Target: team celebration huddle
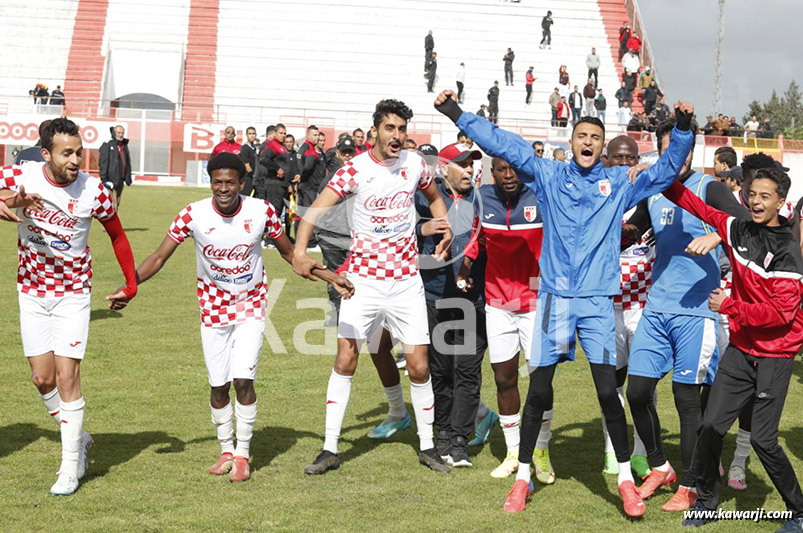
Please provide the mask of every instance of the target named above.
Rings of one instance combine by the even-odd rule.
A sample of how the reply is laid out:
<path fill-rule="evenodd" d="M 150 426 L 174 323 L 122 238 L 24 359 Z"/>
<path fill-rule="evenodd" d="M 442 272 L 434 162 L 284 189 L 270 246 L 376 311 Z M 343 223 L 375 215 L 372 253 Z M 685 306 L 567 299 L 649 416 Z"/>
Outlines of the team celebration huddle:
<path fill-rule="evenodd" d="M 115 313 L 140 303 L 137 288 L 165 268 L 179 245 L 191 237 L 195 245 L 201 345 L 210 389 L 209 408 L 220 453 L 207 472 L 239 483 L 251 479 L 253 437 L 259 404 L 254 385 L 268 317 L 268 278 L 262 255 L 278 253 L 303 279 L 323 281 L 337 301 L 337 348 L 331 372 L 314 385 L 325 405 L 323 442 L 297 476 L 322 475 L 341 467 L 339 448 L 359 355 L 368 351 L 388 401 L 388 414 L 367 436 L 384 441 L 413 426 L 417 433 L 420 480 L 474 466 L 469 448 L 483 445 L 498 422 L 504 439 L 505 455 L 488 474 L 499 481 L 498 512 L 538 514 L 537 482 L 560 492 L 561 472 L 551 465 L 561 446 L 550 447 L 552 432 L 570 406 L 554 401 L 553 381 L 561 363 L 574 361 L 580 345 L 594 384 L 572 393 L 578 403 L 596 391 L 603 439 L 584 448 L 603 472 L 614 477 L 625 517 L 644 517 L 657 491 L 673 490 L 661 512 L 697 511 L 677 518 L 689 527 L 715 521 L 723 484 L 747 491 L 746 461 L 752 449 L 786 505 L 790 520 L 778 531 L 800 531 L 803 524 L 803 495 L 793 467 L 779 443 L 779 426 L 796 356 L 803 345 L 803 267 L 798 214 L 787 206 L 791 178 L 767 156 L 745 156 L 741 191 L 734 193 L 722 181 L 692 169 L 696 125 L 693 105 L 682 100 L 656 129 L 659 157 L 653 165 L 640 164 L 637 142 L 625 135 L 606 140 L 604 122 L 590 115 L 578 119 L 570 134 L 571 163 L 541 158 L 529 141 L 461 108 L 456 94 L 446 89 L 435 98 L 434 107 L 460 129 L 459 141 L 440 148 L 427 144 L 409 150 L 407 129 L 414 112 L 401 101 L 386 98 L 376 105 L 369 139 L 358 154 L 350 135 L 337 141 L 340 164 L 301 218 L 292 241 L 274 204 L 242 193 L 249 170 L 240 156 L 223 151 L 207 161 L 212 196 L 190 204 L 175 215 L 160 245 L 148 255 L 133 252 L 117 212 L 117 201 L 100 180 L 80 170 L 84 151 L 78 125 L 66 118 L 53 119 L 41 130 L 41 161 L 0 168 L 0 218 L 18 226 L 18 289 L 22 351 L 30 366 L 32 381 L 61 435 L 61 462 L 51 495 L 73 495 L 89 469 L 93 437 L 85 431 L 81 368 L 89 338 L 92 263 L 88 240 L 93 217 L 108 235 L 125 283 L 105 299 Z M 656 389 L 668 373 L 680 428 L 679 454 L 665 452 Z M 325 244 L 332 211 L 344 206 L 350 240 L 342 261 L 332 260 Z M 731 463 L 722 457 L 723 439 L 738 418 L 737 447 Z M 497 398 L 480 398 L 486 351 Z M 412 411 L 408 412 L 394 350 L 406 367 Z M 325 251 L 321 262 L 308 247 L 316 239 Z M 336 475 L 359 476 L 359 465 L 349 465 Z M 415 464 L 415 457 L 402 456 L 397 465 Z M 490 157 L 490 169 L 482 167 L 483 153 Z M 715 162 L 730 160 L 724 150 Z"/>

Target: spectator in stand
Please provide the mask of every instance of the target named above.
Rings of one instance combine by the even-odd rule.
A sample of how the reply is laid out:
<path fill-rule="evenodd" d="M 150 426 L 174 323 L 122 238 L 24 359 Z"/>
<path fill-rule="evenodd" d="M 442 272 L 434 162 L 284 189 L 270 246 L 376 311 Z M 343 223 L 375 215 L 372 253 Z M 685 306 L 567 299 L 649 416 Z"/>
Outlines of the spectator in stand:
<path fill-rule="evenodd" d="M 596 54 L 596 49 L 592 46 L 591 53 L 587 55 L 586 60 L 586 65 L 588 69 L 588 73 L 587 78 L 594 78 L 594 85 L 596 89 L 598 82 L 598 70 L 600 66 L 600 56 Z"/>
<path fill-rule="evenodd" d="M 596 115 L 594 104 L 594 100 L 596 96 L 596 92 L 595 87 L 593 83 L 593 79 L 589 78 L 589 79 L 583 91 L 583 96 L 585 100 L 585 116 L 595 117 Z"/>
<path fill-rule="evenodd" d="M 532 145 L 534 150 L 534 152 L 536 157 L 543 158 L 544 152 L 544 143 L 541 141 L 534 141 Z"/>
<path fill-rule="evenodd" d="M 51 93 L 49 103 L 53 106 L 57 105 L 64 106 L 66 102 L 65 96 L 61 89 L 61 85 L 57 85 L 56 89 Z"/>
<path fill-rule="evenodd" d="M 628 21 L 625 21 L 619 30 L 619 49 L 618 60 L 621 62 L 624 56 L 627 51 L 627 43 L 630 37 L 631 32 L 629 26 Z"/>
<path fill-rule="evenodd" d="M 622 63 L 624 71 L 624 80 L 628 82 L 628 86 L 631 91 L 635 89 L 639 70 L 641 66 L 639 58 L 636 54 L 629 50 Z"/>
<path fill-rule="evenodd" d="M 124 186 L 132 184 L 132 177 L 130 153 L 128 147 L 129 139 L 125 138 L 125 129 L 121 124 L 110 128 L 112 139 L 104 143 L 99 150 L 99 177 L 104 186 L 111 191 L 112 201 L 115 207 L 119 207 Z"/>
<path fill-rule="evenodd" d="M 648 87 L 644 89 L 642 94 L 643 96 L 645 112 L 649 115 L 653 110 L 659 97 L 663 97 L 664 95 L 657 86 L 656 82 L 653 80 Z"/>
<path fill-rule="evenodd" d="M 366 137 L 365 133 L 362 129 L 358 128 L 352 132 L 352 138 L 354 142 L 356 149 L 356 155 L 359 155 L 364 152 L 370 149 L 366 144 Z"/>
<path fill-rule="evenodd" d="M 720 113 L 717 118 L 714 122 L 714 128 L 711 135 L 718 136 L 724 136 L 729 128 L 729 121 Z"/>
<path fill-rule="evenodd" d="M 740 137 L 743 135 L 744 131 L 741 126 L 737 123 L 736 116 L 730 118 L 729 123 L 727 135 L 731 137 Z"/>
<path fill-rule="evenodd" d="M 34 98 L 34 102 L 41 105 L 49 105 L 49 92 L 47 86 L 40 83 L 36 85 L 33 94 Z"/>
<path fill-rule="evenodd" d="M 559 83 L 558 87 L 560 96 L 564 97 L 569 95 L 569 89 L 570 79 L 566 65 L 561 65 L 559 69 Z"/>
<path fill-rule="evenodd" d="M 572 121 L 573 125 L 576 124 L 580 117 L 583 104 L 583 96 L 578 90 L 577 84 L 576 86 L 575 84 L 573 92 L 569 93 L 568 101 L 572 114 Z"/>
<path fill-rule="evenodd" d="M 427 88 L 427 92 L 431 93 L 434 92 L 433 87 L 435 82 L 437 70 L 437 52 L 432 52 L 426 68 Z"/>
<path fill-rule="evenodd" d="M 48 119 L 41 122 L 38 129 L 39 133 L 39 138 L 34 146 L 21 150 L 16 157 L 15 164 L 19 165 L 26 161 L 45 162 L 44 158 L 41 153 L 42 150 L 41 145 L 41 139 L 45 130 L 52 120 Z"/>
<path fill-rule="evenodd" d="M 555 87 L 554 91 L 550 96 L 548 101 L 550 105 L 551 109 L 551 126 L 557 126 L 558 118 L 558 105 L 561 101 L 561 98 L 558 87 Z"/>
<path fill-rule="evenodd" d="M 488 103 L 489 101 L 488 110 L 489 115 L 488 120 L 494 124 L 498 124 L 498 116 L 499 110 L 498 106 L 499 92 L 499 82 L 494 80 L 494 85 L 489 90 L 487 95 Z"/>
<path fill-rule="evenodd" d="M 641 116 L 639 112 L 632 113 L 632 117 L 627 126 L 627 132 L 640 132 L 645 129 L 642 120 Z"/>
<path fill-rule="evenodd" d="M 706 117 L 707 121 L 705 125 L 702 127 L 702 131 L 704 135 L 712 135 L 713 132 L 715 127 L 714 124 L 714 120 L 712 115 L 707 115 Z"/>
<path fill-rule="evenodd" d="M 485 118 L 486 118 L 486 105 L 481 103 L 480 108 L 475 114 L 480 117 Z"/>
<path fill-rule="evenodd" d="M 605 116 L 606 106 L 607 106 L 605 97 L 604 97 L 602 88 L 598 88 L 598 93 L 594 101 L 595 111 L 596 109 L 597 116 L 604 125 L 605 123 Z"/>
<path fill-rule="evenodd" d="M 633 32 L 627 42 L 627 48 L 632 51 L 637 55 L 640 55 L 641 45 L 642 47 L 642 42 L 639 37 L 637 33 Z"/>
<path fill-rule="evenodd" d="M 434 39 L 432 34 L 432 30 L 429 30 L 428 34 L 425 38 L 425 71 L 428 71 L 427 66 L 431 58 L 434 48 Z"/>
<path fill-rule="evenodd" d="M 547 46 L 551 50 L 551 25 L 554 23 L 552 19 L 552 12 L 548 11 L 546 16 L 542 20 L 541 27 L 542 25 L 542 39 L 539 48 L 543 49 Z"/>
<path fill-rule="evenodd" d="M 624 101 L 622 106 L 618 109 L 618 121 L 621 129 L 624 130 L 626 129 L 632 119 L 632 113 L 629 101 Z"/>
<path fill-rule="evenodd" d="M 644 67 L 644 70 L 638 78 L 638 82 L 637 87 L 643 90 L 651 85 L 649 84 L 654 80 L 654 76 L 649 65 Z"/>
<path fill-rule="evenodd" d="M 515 58 L 515 55 L 511 48 L 508 48 L 506 53 L 503 57 L 504 65 L 504 73 L 506 82 L 506 86 L 513 86 L 513 62 Z"/>
<path fill-rule="evenodd" d="M 533 83 L 537 79 L 533 74 L 534 67 L 530 66 L 525 76 L 525 83 L 526 95 L 525 102 L 528 107 L 531 102 Z"/>
<path fill-rule="evenodd" d="M 236 155 L 239 154 L 241 146 L 235 139 L 236 133 L 235 129 L 231 126 L 227 126 L 224 132 L 224 140 L 219 143 L 213 148 L 212 155 L 213 156 L 223 152 L 231 153 Z"/>
<path fill-rule="evenodd" d="M 257 164 L 257 155 L 259 147 L 257 140 L 256 130 L 253 126 L 249 126 L 246 130 L 246 143 L 242 145 L 239 154 L 240 158 L 243 162 L 246 169 L 246 175 L 244 181 L 244 186 L 241 194 L 250 197 L 253 191 L 254 175 Z"/>
<path fill-rule="evenodd" d="M 658 99 L 657 104 L 653 110 L 657 120 L 659 123 L 665 120 L 669 119 L 672 112 L 670 108 L 666 103 L 663 96 Z"/>
<path fill-rule="evenodd" d="M 623 80 L 621 83 L 621 87 L 616 91 L 615 96 L 618 102 L 618 107 L 621 108 L 625 102 L 632 105 L 632 91 L 627 89 L 627 85 Z"/>
<path fill-rule="evenodd" d="M 565 149 L 560 147 L 558 147 L 553 150 L 553 159 L 556 161 L 562 162 L 566 163 L 567 162 Z"/>
<path fill-rule="evenodd" d="M 747 138 L 756 138 L 759 128 L 759 124 L 755 115 L 753 115 L 749 121 L 744 124 L 744 129 Z"/>
<path fill-rule="evenodd" d="M 463 103 L 463 94 L 465 79 L 465 65 L 462 61 L 458 68 L 456 78 L 457 93 L 458 99 L 458 103 Z"/>
<path fill-rule="evenodd" d="M 774 129 L 771 123 L 770 118 L 765 118 L 761 124 L 759 128 L 759 138 L 774 138 L 775 134 Z"/>
<path fill-rule="evenodd" d="M 566 127 L 571 114 L 567 100 L 566 96 L 562 96 L 557 108 L 558 126 L 564 128 Z"/>
<path fill-rule="evenodd" d="M 408 137 L 404 145 L 404 150 L 416 151 L 417 147 L 417 146 L 416 142 L 412 139 Z"/>

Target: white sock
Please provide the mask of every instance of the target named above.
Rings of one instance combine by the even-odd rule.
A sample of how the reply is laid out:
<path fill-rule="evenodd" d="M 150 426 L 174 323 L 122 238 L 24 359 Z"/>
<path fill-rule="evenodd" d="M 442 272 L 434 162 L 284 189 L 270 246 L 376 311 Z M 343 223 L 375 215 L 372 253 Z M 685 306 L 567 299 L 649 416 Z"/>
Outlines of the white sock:
<path fill-rule="evenodd" d="M 627 481 L 634 481 L 631 470 L 630 461 L 618 463 L 619 467 L 619 471 L 617 483 L 620 485 Z"/>
<path fill-rule="evenodd" d="M 604 453 L 606 454 L 615 452 L 614 450 L 607 426 L 607 423 L 603 412 L 601 415 L 603 436 L 604 440 Z M 624 392 L 624 386 L 620 387 L 617 387 L 617 394 L 621 404 L 624 408 L 625 403 Z"/>
<path fill-rule="evenodd" d="M 349 401 L 352 382 L 352 376 L 343 376 L 336 373 L 333 368 L 329 381 L 327 391 L 325 434 L 325 439 L 323 449 L 335 454 L 337 454 L 338 443 L 341 432 L 346 409 Z"/>
<path fill-rule="evenodd" d="M 520 414 L 517 413 L 512 415 L 500 415 L 500 425 L 501 425 L 508 453 L 517 453 L 519 449 L 520 439 L 520 424 L 521 418 Z"/>
<path fill-rule="evenodd" d="M 736 448 L 731 466 L 739 466 L 743 469 L 745 469 L 746 461 L 749 456 L 751 448 L 750 439 L 750 432 L 744 430 L 740 428 L 737 433 L 736 440 Z"/>
<path fill-rule="evenodd" d="M 531 479 L 530 463 L 524 463 L 520 462 L 516 476 L 516 481 L 521 480 L 525 481 L 529 483 Z"/>
<path fill-rule="evenodd" d="M 395 420 L 403 420 L 407 415 L 407 411 L 404 402 L 403 391 L 400 383 L 391 387 L 384 387 L 384 391 L 389 404 L 388 418 Z"/>
<path fill-rule="evenodd" d="M 670 465 L 668 461 L 666 462 L 660 466 L 655 468 L 655 470 L 662 472 L 668 472 L 670 469 Z"/>
<path fill-rule="evenodd" d="M 245 405 L 235 402 L 236 432 L 236 449 L 233 455 L 250 459 L 250 443 L 253 433 L 253 429 L 257 414 L 257 404 L 256 400 L 253 404 Z"/>
<path fill-rule="evenodd" d="M 60 424 L 62 447 L 62 460 L 60 472 L 68 474 L 77 478 L 77 473 L 79 453 L 82 437 L 85 402 L 83 397 L 71 402 L 60 401 L 61 422 Z"/>
<path fill-rule="evenodd" d="M 434 418 L 434 395 L 430 377 L 425 384 L 417 384 L 410 381 L 411 401 L 413 406 L 419 439 L 420 439 L 420 450 L 426 450 L 434 447 L 434 436 L 433 432 Z"/>
<path fill-rule="evenodd" d="M 537 440 L 535 449 L 542 450 L 548 449 L 552 434 L 551 429 L 551 425 L 554 414 L 554 408 L 544 412 L 542 418 L 542 423 Z"/>
<path fill-rule="evenodd" d="M 40 395 L 47 410 L 52 419 L 59 425 L 61 421 L 60 410 L 60 398 L 58 388 L 54 388 L 52 391 L 44 395 Z"/>
<path fill-rule="evenodd" d="M 475 424 L 480 424 L 478 423 L 488 415 L 489 409 L 485 403 L 481 399 L 477 409 L 477 413 L 475 419 Z"/>
<path fill-rule="evenodd" d="M 222 408 L 216 409 L 210 405 L 211 413 L 211 419 L 216 429 L 217 437 L 221 446 L 221 453 L 234 453 L 234 447 L 233 410 L 231 402 Z"/>

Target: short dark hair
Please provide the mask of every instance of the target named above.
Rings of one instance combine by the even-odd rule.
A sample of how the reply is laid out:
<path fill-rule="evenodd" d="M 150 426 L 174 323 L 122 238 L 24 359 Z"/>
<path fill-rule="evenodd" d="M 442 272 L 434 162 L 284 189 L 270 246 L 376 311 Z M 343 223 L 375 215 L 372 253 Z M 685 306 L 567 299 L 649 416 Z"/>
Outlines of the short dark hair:
<path fill-rule="evenodd" d="M 40 124 L 40 135 L 41 147 L 49 151 L 52 151 L 53 137 L 58 134 L 65 134 L 69 136 L 76 136 L 80 137 L 79 127 L 72 121 L 63 116 L 52 120 L 42 130 Z"/>
<path fill-rule="evenodd" d="M 256 134 L 256 128 L 252 126 L 249 126 L 248 128 L 247 126 L 246 133 L 253 130 Z"/>
<path fill-rule="evenodd" d="M 277 126 L 272 125 L 268 125 L 266 129 L 266 136 L 275 131 L 276 127 Z"/>
<path fill-rule="evenodd" d="M 544 146 L 544 144 L 542 141 L 538 140 L 537 140 L 532 143 L 532 147 L 534 148 L 539 145 L 542 146 Z"/>
<path fill-rule="evenodd" d="M 760 179 L 766 179 L 774 181 L 776 185 L 778 194 L 782 198 L 786 198 L 791 186 L 791 181 L 788 175 L 782 170 L 775 168 L 761 168 L 756 171 L 753 180 Z"/>
<path fill-rule="evenodd" d="M 456 137 L 458 142 L 463 138 L 468 137 L 464 130 L 459 130 Z"/>
<path fill-rule="evenodd" d="M 575 124 L 573 128 L 572 133 L 580 124 L 585 123 L 591 124 L 598 127 L 602 129 L 603 139 L 605 134 L 605 126 L 603 122 L 599 118 L 588 116 L 584 116 L 579 119 Z"/>
<path fill-rule="evenodd" d="M 289 138 L 294 140 L 295 138 L 296 137 L 292 134 L 288 133 L 285 138 L 285 140 Z"/>
<path fill-rule="evenodd" d="M 313 130 L 318 131 L 318 130 L 317 126 L 313 125 L 311 125 L 307 127 L 306 131 L 308 132 Z"/>
<path fill-rule="evenodd" d="M 728 146 L 721 146 L 715 150 L 714 155 L 715 159 L 717 159 L 722 163 L 727 164 L 730 169 L 737 165 L 737 155 L 735 151 L 732 147 Z"/>
<path fill-rule="evenodd" d="M 281 128 L 287 130 L 286 126 L 282 123 L 278 123 L 274 126 L 274 130 L 277 130 Z"/>
<path fill-rule="evenodd" d="M 763 152 L 759 152 L 742 157 L 742 179 L 746 184 L 752 180 L 759 169 L 770 168 L 776 168 L 774 159 L 770 156 Z"/>
<path fill-rule="evenodd" d="M 358 132 L 363 133 L 365 132 L 360 128 L 356 128 L 352 133 L 352 136 L 356 135 Z"/>
<path fill-rule="evenodd" d="M 243 180 L 246 173 L 245 165 L 238 155 L 227 152 L 222 152 L 209 159 L 207 166 L 207 172 L 211 180 L 213 171 L 221 169 L 233 169 L 237 171 L 239 179 Z"/>
<path fill-rule="evenodd" d="M 413 119 L 413 111 L 401 101 L 394 99 L 385 99 L 377 103 L 373 117 L 373 123 L 374 127 L 378 127 L 380 124 L 382 119 L 391 114 L 395 114 L 406 121 Z"/>
<path fill-rule="evenodd" d="M 671 118 L 666 120 L 665 120 L 657 125 L 655 134 L 657 143 L 657 148 L 660 154 L 662 148 L 662 141 L 664 136 L 672 131 L 676 124 L 676 118 Z M 696 136 L 698 129 L 696 121 L 692 120 L 690 129 Z M 693 142 L 690 151 L 694 151 L 694 144 Z"/>

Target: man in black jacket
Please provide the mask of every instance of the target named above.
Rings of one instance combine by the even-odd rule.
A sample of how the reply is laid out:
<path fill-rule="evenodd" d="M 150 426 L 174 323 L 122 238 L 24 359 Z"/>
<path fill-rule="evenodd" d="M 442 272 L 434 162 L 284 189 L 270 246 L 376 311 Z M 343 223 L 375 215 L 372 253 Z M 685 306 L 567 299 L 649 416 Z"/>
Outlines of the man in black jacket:
<path fill-rule="evenodd" d="M 494 86 L 489 89 L 487 96 L 489 102 L 488 109 L 488 120 L 494 124 L 497 124 L 498 120 L 498 115 L 499 111 L 498 107 L 499 89 L 499 82 L 494 80 Z"/>
<path fill-rule="evenodd" d="M 427 62 L 426 67 L 427 91 L 431 93 L 433 92 L 433 86 L 435 81 L 437 69 L 437 53 L 432 52 L 430 58 Z"/>
<path fill-rule="evenodd" d="M 259 146 L 256 136 L 256 129 L 253 127 L 248 127 L 246 131 L 246 141 L 241 147 L 239 155 L 245 166 L 246 172 L 242 194 L 246 196 L 251 196 L 254 186 L 254 176 L 257 165 L 257 153 Z"/>
<path fill-rule="evenodd" d="M 130 152 L 128 147 L 129 139 L 125 138 L 125 129 L 121 124 L 110 128 L 112 139 L 103 144 L 99 151 L 99 174 L 101 182 L 111 191 L 112 200 L 115 206 L 119 208 L 124 185 L 132 185 Z"/>
<path fill-rule="evenodd" d="M 508 48 L 506 53 L 503 57 L 504 65 L 504 70 L 506 85 L 513 86 L 513 69 L 512 65 L 515 58 L 515 55 L 511 48 Z"/>
<path fill-rule="evenodd" d="M 434 48 L 434 39 L 432 35 L 432 30 L 429 30 L 428 34 L 425 38 L 425 71 L 428 70 L 427 67 L 433 52 Z"/>
<path fill-rule="evenodd" d="M 546 16 L 542 20 L 541 27 L 542 25 L 542 39 L 539 48 L 543 49 L 547 46 L 551 50 L 551 25 L 554 23 L 552 17 L 552 12 L 548 11 Z"/>

